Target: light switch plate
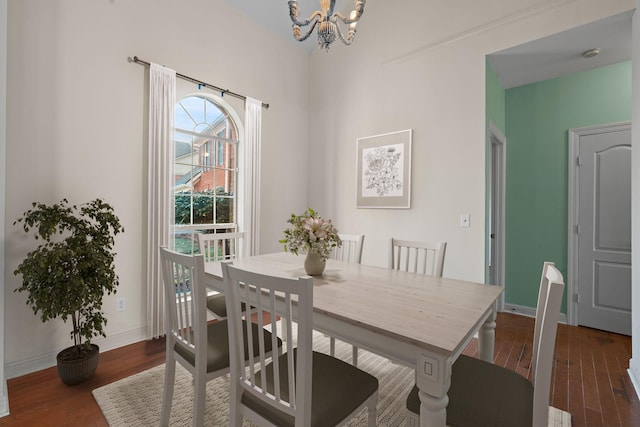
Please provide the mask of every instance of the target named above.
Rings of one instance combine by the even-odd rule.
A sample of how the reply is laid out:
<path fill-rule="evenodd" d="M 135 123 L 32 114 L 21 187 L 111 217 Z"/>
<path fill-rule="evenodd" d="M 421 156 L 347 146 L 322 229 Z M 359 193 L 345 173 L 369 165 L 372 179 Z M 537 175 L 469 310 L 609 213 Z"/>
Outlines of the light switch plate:
<path fill-rule="evenodd" d="M 468 214 L 461 214 L 460 217 L 460 227 L 470 227 L 470 215 Z"/>

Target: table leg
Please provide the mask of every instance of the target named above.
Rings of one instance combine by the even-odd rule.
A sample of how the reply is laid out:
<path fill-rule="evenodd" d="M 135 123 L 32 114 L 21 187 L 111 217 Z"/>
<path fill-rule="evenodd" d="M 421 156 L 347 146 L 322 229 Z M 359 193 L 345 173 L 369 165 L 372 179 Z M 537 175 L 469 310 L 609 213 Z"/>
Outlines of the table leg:
<path fill-rule="evenodd" d="M 446 427 L 446 409 L 449 400 L 447 394 L 449 388 L 451 383 L 451 361 L 443 358 L 437 355 L 418 354 L 418 365 L 416 371 L 416 384 L 419 389 L 418 395 L 420 399 L 420 427 Z"/>
<path fill-rule="evenodd" d="M 480 328 L 478 344 L 478 354 L 480 359 L 488 362 L 493 363 L 494 355 L 495 334 L 497 303 L 494 303 L 491 314 Z"/>
<path fill-rule="evenodd" d="M 446 407 L 448 403 L 448 397 L 446 394 L 440 398 L 429 395 L 421 390 L 420 389 L 419 394 L 421 403 L 420 414 L 421 414 L 420 421 L 420 426 L 423 427 L 442 426 L 442 427 L 446 426 Z"/>

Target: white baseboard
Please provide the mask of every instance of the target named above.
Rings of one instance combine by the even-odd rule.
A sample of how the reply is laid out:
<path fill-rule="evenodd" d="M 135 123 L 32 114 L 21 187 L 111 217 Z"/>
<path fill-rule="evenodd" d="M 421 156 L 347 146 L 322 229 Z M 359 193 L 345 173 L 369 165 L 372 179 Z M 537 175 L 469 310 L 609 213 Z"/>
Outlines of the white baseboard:
<path fill-rule="evenodd" d="M 14 362 L 8 362 L 5 366 L 5 371 L 6 379 L 14 378 L 54 366 L 56 366 L 56 356 L 61 349 L 45 354 L 39 355 L 28 359 Z M 146 327 L 143 327 L 102 338 L 93 340 L 92 343 L 99 346 L 101 352 L 110 350 L 137 342 L 142 341 L 146 339 Z M 2 403 L 0 400 L 0 411 L 2 408 Z"/>
<path fill-rule="evenodd" d="M 535 318 L 536 314 L 536 309 L 531 307 L 505 303 L 503 312 L 505 312 L 522 315 Z M 567 324 L 567 315 L 564 313 L 560 313 L 558 320 L 559 320 L 559 323 Z"/>
<path fill-rule="evenodd" d="M 638 358 L 632 358 L 629 362 L 629 367 L 628 371 L 627 371 L 635 390 L 637 398 L 640 394 L 640 367 L 638 364 Z"/>

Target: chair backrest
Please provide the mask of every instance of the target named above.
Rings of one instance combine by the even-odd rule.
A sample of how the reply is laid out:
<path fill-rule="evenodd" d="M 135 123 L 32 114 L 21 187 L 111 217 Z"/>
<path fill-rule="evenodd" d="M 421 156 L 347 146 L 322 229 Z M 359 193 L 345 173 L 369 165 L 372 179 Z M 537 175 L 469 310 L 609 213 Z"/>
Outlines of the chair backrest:
<path fill-rule="evenodd" d="M 534 386 L 533 415 L 533 426 L 547 426 L 548 418 L 548 410 L 553 360 L 559 313 L 565 284 L 562 275 L 552 262 L 545 262 L 544 264 L 540 287 L 536 315 L 531 366 L 532 381 Z"/>
<path fill-rule="evenodd" d="M 447 242 L 434 243 L 403 240 L 392 238 L 391 243 L 390 268 L 394 269 L 430 275 L 438 277 L 442 277 Z"/>
<path fill-rule="evenodd" d="M 222 263 L 223 278 L 226 291 L 230 342 L 231 382 L 231 398 L 242 395 L 242 391 L 249 393 L 271 406 L 296 418 L 296 426 L 301 419 L 303 425 L 309 425 L 311 413 L 312 332 L 313 298 L 313 278 L 306 276 L 298 279 L 280 278 L 247 271 L 236 268 L 230 263 Z M 271 330 L 275 332 L 277 328 L 276 320 L 279 319 L 286 328 L 286 358 L 273 358 L 271 371 L 265 368 L 268 355 L 263 338 L 259 338 L 259 356 L 249 360 L 247 365 L 244 359 L 243 343 L 238 337 L 242 337 L 242 313 L 239 306 L 243 302 L 263 315 L 256 318 L 261 331 L 263 325 L 263 318 L 270 319 Z M 251 327 L 245 327 L 249 346 L 248 354 L 254 353 Z M 279 378 L 288 378 L 288 393 L 283 393 Z M 267 383 L 267 374 L 273 378 L 273 388 L 262 388 Z M 277 348 L 277 333 L 272 333 L 272 348 Z M 290 345 L 297 341 L 296 360 L 294 364 L 294 353 Z M 298 324 L 295 338 L 292 321 L 294 316 Z M 240 393 L 236 387 L 241 387 Z M 259 371 L 259 378 L 255 375 Z"/>
<path fill-rule="evenodd" d="M 204 263 L 204 257 L 200 255 L 193 256 L 178 253 L 161 246 L 161 258 L 165 296 L 165 315 L 167 330 L 167 339 L 172 339 L 178 344 L 196 355 L 196 364 L 200 359 L 206 364 L 207 345 L 206 314 L 206 293 Z"/>
<path fill-rule="evenodd" d="M 361 264 L 364 235 L 344 234 L 339 234 L 339 236 L 342 241 L 342 247 L 336 247 L 330 256 L 332 259 Z"/>
<path fill-rule="evenodd" d="M 244 236 L 244 232 L 233 232 L 229 233 L 196 233 L 200 254 L 203 254 L 205 258 L 205 262 L 232 260 L 241 257 L 240 248 L 241 240 Z"/>

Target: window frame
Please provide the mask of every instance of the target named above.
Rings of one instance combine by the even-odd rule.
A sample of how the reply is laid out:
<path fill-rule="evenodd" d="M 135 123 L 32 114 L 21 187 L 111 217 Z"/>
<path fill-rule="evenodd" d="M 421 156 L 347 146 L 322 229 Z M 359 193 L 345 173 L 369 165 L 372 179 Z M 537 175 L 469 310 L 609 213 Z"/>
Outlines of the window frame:
<path fill-rule="evenodd" d="M 193 224 L 193 208 L 191 214 L 190 224 L 172 224 L 172 238 L 175 242 L 177 234 L 186 234 L 185 238 L 191 240 L 191 254 L 198 253 L 198 246 L 194 233 L 201 232 L 233 232 L 244 231 L 244 222 L 245 202 L 244 185 L 245 179 L 243 174 L 245 161 L 243 145 L 244 141 L 244 126 L 235 108 L 223 99 L 211 93 L 199 92 L 183 92 L 179 91 L 176 97 L 176 107 L 182 101 L 190 97 L 196 97 L 201 98 L 212 103 L 220 110 L 223 115 L 235 128 L 237 136 L 236 140 L 228 139 L 230 131 L 214 133 L 204 133 L 192 130 L 182 129 L 176 125 L 175 132 L 187 134 L 196 137 L 208 138 L 208 142 L 212 144 L 208 161 L 210 166 L 205 166 L 205 162 L 200 162 L 203 167 L 209 167 L 213 169 L 220 169 L 218 155 L 220 146 L 224 146 L 225 143 L 233 143 L 235 147 L 235 168 L 227 169 L 235 174 L 234 183 L 234 210 L 233 214 L 234 222 L 222 223 Z M 244 249 L 241 242 L 238 251 L 240 255 L 244 254 Z M 173 198 L 173 210 L 176 205 L 175 198 Z M 228 150 L 222 149 L 227 157 Z M 174 154 L 173 159 L 174 165 L 176 160 Z M 190 194 L 193 198 L 194 191 Z M 221 162 L 224 166 L 224 158 Z"/>

